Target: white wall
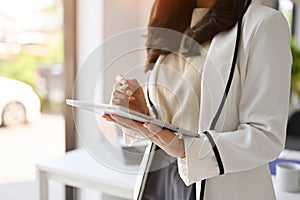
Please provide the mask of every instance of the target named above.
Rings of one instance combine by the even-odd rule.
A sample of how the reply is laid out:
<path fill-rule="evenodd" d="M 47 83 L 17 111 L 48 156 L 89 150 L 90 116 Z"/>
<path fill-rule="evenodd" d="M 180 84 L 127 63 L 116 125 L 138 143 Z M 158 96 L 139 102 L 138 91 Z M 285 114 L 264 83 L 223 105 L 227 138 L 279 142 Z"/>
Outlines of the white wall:
<path fill-rule="evenodd" d="M 75 86 L 76 98 L 81 100 L 92 101 L 94 97 L 95 86 L 101 73 L 101 54 L 99 51 L 98 46 L 103 42 L 103 9 L 104 5 L 102 0 L 77 0 L 77 74 Z M 100 134 L 97 117 L 90 113 L 76 109 L 75 116 L 76 136 L 78 142 L 77 146 L 87 146 L 91 148 L 97 147 L 102 139 L 102 135 Z"/>
<path fill-rule="evenodd" d="M 77 60 L 78 78 L 76 84 L 76 98 L 84 100 L 93 101 L 95 97 L 97 101 L 109 101 L 115 74 L 128 74 L 132 78 L 137 77 L 142 80 L 147 76 L 139 70 L 130 70 L 135 66 L 144 64 L 145 54 L 141 52 L 132 54 L 128 53 L 124 56 L 119 57 L 119 53 L 124 53 L 119 49 L 130 48 L 130 44 L 142 44 L 140 39 L 138 43 L 132 36 L 135 34 L 125 35 L 119 33 L 137 28 L 146 27 L 149 10 L 152 1 L 146 0 L 77 0 Z M 99 126 L 94 115 L 81 111 L 76 113 L 76 128 L 80 139 L 84 144 L 89 146 L 89 150 L 93 151 L 97 151 L 97 146 L 103 139 L 99 130 Z M 82 190 L 79 194 L 79 199 L 87 199 L 91 200 L 100 198 L 96 191 L 88 190 Z M 107 123 L 101 126 L 101 132 L 103 127 L 107 131 Z M 112 60 L 112 64 L 108 65 Z M 123 41 L 125 37 L 127 40 Z"/>
<path fill-rule="evenodd" d="M 104 62 L 105 64 L 104 97 L 104 101 L 108 102 L 110 98 L 110 94 L 112 89 L 111 84 L 114 83 L 114 77 L 118 74 L 122 74 L 127 75 L 128 78 L 137 78 L 142 83 L 146 78 L 142 65 L 144 64 L 146 56 L 145 50 L 136 51 L 134 50 L 144 45 L 144 39 L 141 34 L 143 30 L 136 30 L 142 28 L 145 30 L 147 23 L 150 8 L 152 4 L 152 0 L 106 0 L 104 3 L 104 14 L 105 18 L 104 23 L 104 35 L 106 47 L 105 50 L 105 58 Z"/>
<path fill-rule="evenodd" d="M 96 47 L 102 43 L 104 35 L 103 32 L 103 10 L 104 4 L 102 0 L 77 0 L 77 54 L 78 68 L 81 67 L 88 56 Z"/>
<path fill-rule="evenodd" d="M 89 67 L 87 70 L 87 65 L 92 64 L 93 60 L 95 65 L 100 64 L 101 60 L 94 56 L 91 59 L 91 55 L 100 44 L 103 40 L 103 1 L 99 0 L 77 0 L 77 70 L 80 75 L 77 80 L 76 94 L 76 98 L 79 99 L 89 100 L 93 99 L 93 84 L 89 84 L 90 80 L 94 79 L 94 83 L 97 78 L 97 74 L 100 74 L 102 68 L 98 67 Z M 91 135 L 95 135 L 95 141 L 99 142 L 101 138 L 100 134 L 97 134 L 98 128 L 97 123 L 95 123 L 94 117 L 88 113 L 82 112 L 77 112 L 76 121 L 77 138 L 82 138 L 86 132 L 95 134 L 88 134 L 87 136 Z M 98 192 L 91 190 L 79 190 L 78 195 L 79 199 L 86 199 L 95 200 L 99 199 L 100 195 Z M 82 146 L 81 142 L 77 141 L 79 144 L 76 146 Z"/>
<path fill-rule="evenodd" d="M 144 47 L 144 39 L 141 34 L 141 31 L 132 31 L 137 28 L 145 28 L 147 23 L 149 10 L 152 3 L 148 0 L 77 0 L 77 67 L 78 71 L 75 89 L 77 99 L 109 103 L 111 93 L 114 82 L 114 77 L 118 74 L 125 74 L 132 78 L 136 78 L 142 82 L 146 81 L 146 75 L 143 71 L 143 67 L 136 68 L 136 66 L 142 66 L 145 61 L 145 48 L 141 51 L 131 53 L 127 51 L 135 50 L 133 46 Z M 76 111 L 76 126 L 79 137 L 82 141 L 88 141 L 88 137 L 93 138 L 92 145 L 96 146 L 101 138 L 99 131 L 98 120 L 92 115 L 83 111 Z M 86 132 L 90 133 L 87 136 Z"/>

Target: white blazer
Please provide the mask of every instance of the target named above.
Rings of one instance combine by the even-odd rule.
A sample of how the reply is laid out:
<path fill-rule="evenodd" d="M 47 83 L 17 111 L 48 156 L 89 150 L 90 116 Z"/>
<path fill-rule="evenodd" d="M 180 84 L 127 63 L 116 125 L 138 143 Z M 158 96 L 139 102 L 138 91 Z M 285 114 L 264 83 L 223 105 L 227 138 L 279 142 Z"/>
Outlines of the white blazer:
<path fill-rule="evenodd" d="M 236 36 L 237 26 L 230 30 L 219 34 L 214 37 L 210 46 L 203 71 L 203 78 L 201 88 L 201 101 L 199 117 L 199 129 L 200 138 L 184 138 L 186 149 L 186 160 L 178 159 L 179 174 L 187 186 L 195 182 L 197 186 L 197 198 L 199 200 L 201 179 L 207 179 L 204 199 L 209 200 L 274 200 L 275 198 L 268 162 L 275 159 L 285 146 L 286 125 L 288 114 L 291 70 L 290 33 L 286 20 L 280 12 L 253 2 L 244 17 L 239 54 L 232 84 L 223 110 L 215 130 L 209 130 L 210 124 L 220 104 L 230 70 L 233 55 Z M 207 131 L 213 136 L 221 157 L 224 166 L 225 174 L 219 176 L 219 168 L 210 143 L 203 132 Z M 141 171 L 146 170 L 150 163 L 148 151 L 141 164 Z M 137 181 L 136 194 L 143 187 L 141 175 Z M 154 82 L 156 74 L 155 67 L 150 77 Z"/>

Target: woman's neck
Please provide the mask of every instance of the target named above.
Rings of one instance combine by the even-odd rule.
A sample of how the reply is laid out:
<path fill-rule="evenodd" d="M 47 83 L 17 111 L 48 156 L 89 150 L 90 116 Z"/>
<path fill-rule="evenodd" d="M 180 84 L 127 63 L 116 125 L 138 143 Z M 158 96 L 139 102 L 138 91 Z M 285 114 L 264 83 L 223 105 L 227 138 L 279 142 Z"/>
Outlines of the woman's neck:
<path fill-rule="evenodd" d="M 217 0 L 197 0 L 197 7 L 200 8 L 210 8 L 215 5 L 215 4 Z"/>

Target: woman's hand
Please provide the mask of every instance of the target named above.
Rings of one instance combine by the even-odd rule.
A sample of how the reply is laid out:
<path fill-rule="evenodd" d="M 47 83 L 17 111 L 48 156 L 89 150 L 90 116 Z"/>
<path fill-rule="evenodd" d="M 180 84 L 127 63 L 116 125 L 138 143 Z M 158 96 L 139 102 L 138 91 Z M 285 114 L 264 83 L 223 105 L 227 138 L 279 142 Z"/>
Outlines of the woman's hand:
<path fill-rule="evenodd" d="M 112 94 L 112 103 L 114 104 L 123 106 L 128 107 L 131 109 L 147 115 L 149 115 L 149 112 L 145 97 L 144 92 L 142 88 L 136 79 L 126 79 L 122 76 L 118 75 L 116 78 L 117 83 L 114 86 L 114 90 Z"/>
<path fill-rule="evenodd" d="M 108 121 L 116 122 L 124 127 L 135 131 L 145 138 L 153 142 L 170 155 L 176 157 L 184 157 L 185 153 L 183 140 L 179 139 L 174 133 L 166 129 L 162 129 L 148 122 L 142 123 L 115 115 L 109 115 L 105 114 L 103 117 Z M 147 115 L 149 115 L 149 112 L 145 98 L 143 90 L 137 80 L 133 79 L 126 79 L 122 76 L 116 76 L 116 83 L 113 91 L 111 100 L 112 104 L 123 106 L 129 108 Z"/>
<path fill-rule="evenodd" d="M 184 157 L 185 153 L 184 144 L 183 140 L 178 138 L 174 133 L 166 129 L 163 129 L 157 126 L 150 123 L 151 122 L 142 123 L 115 115 L 111 115 L 111 116 L 115 122 L 123 126 L 135 131 L 151 141 L 157 145 L 162 149 L 168 153 L 170 155 L 174 157 Z"/>
<path fill-rule="evenodd" d="M 127 79 L 120 75 L 119 75 L 115 78 L 116 82 L 115 86 L 114 84 L 111 100 L 112 104 L 130 108 L 131 109 L 144 114 L 149 115 L 149 112 L 145 98 L 144 93 L 142 88 L 136 79 Z M 114 121 L 110 115 L 105 114 L 103 117 L 107 119 L 106 120 L 110 121 Z"/>
<path fill-rule="evenodd" d="M 144 114 L 149 115 L 149 111 L 147 105 L 142 87 L 140 85 L 136 79 L 125 79 L 123 76 L 119 75 L 115 78 L 117 83 L 114 85 L 114 89 L 112 95 L 112 103 L 116 105 L 120 105 L 126 107 L 128 107 L 133 110 L 140 112 Z"/>

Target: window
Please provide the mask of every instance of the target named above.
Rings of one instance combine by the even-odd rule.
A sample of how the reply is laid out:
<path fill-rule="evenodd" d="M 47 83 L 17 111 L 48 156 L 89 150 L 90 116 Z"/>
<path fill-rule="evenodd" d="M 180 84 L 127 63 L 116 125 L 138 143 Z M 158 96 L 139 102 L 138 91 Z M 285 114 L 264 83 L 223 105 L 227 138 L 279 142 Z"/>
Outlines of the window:
<path fill-rule="evenodd" d="M 291 31 L 292 32 L 294 24 L 293 26 L 293 24 L 295 19 L 294 18 L 294 2 L 293 4 L 292 0 L 279 0 L 278 3 L 278 9 L 283 13 L 287 20 L 289 24 Z"/>
<path fill-rule="evenodd" d="M 33 199 L 26 196 L 28 193 L 28 185 L 34 195 L 35 189 L 33 182 L 35 181 L 35 164 L 41 161 L 50 159 L 64 154 L 65 150 L 65 124 L 62 109 L 64 98 L 64 78 L 63 74 L 64 70 L 63 63 L 64 59 L 63 50 L 63 9 L 61 0 L 9 0 L 11 1 L 0 1 L 0 86 L 1 90 L 0 107 L 0 116 L 2 117 L 0 131 L 0 186 L 4 188 L 11 188 L 10 193 L 3 196 L 0 192 L 0 199 L 9 199 L 14 200 L 13 196 L 19 195 L 19 199 Z M 19 185 L 25 190 L 19 190 Z"/>

